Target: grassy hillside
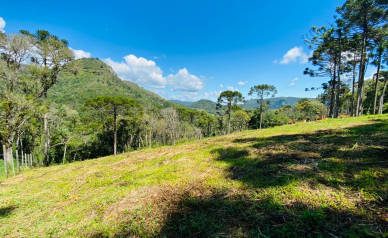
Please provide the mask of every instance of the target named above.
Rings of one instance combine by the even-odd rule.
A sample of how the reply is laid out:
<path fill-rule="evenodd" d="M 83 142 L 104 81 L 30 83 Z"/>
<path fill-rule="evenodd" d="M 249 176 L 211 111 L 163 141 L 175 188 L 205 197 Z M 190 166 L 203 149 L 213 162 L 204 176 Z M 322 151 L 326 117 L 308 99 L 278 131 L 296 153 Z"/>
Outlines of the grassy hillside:
<path fill-rule="evenodd" d="M 89 98 L 106 95 L 113 96 L 121 96 L 134 99 L 143 106 L 151 104 L 159 108 L 172 106 L 174 104 L 143 88 L 134 83 L 127 81 L 123 81 L 117 77 L 112 68 L 100 60 L 93 58 L 76 60 L 80 63 L 82 70 L 76 75 L 69 73 L 61 73 L 59 82 L 49 91 L 49 98 L 59 104 L 73 104 L 78 107 L 83 105 L 84 101 Z"/>
<path fill-rule="evenodd" d="M 0 182 L 0 236 L 17 237 L 80 237 L 84 236 L 101 237 L 153 236 L 164 237 L 371 237 L 388 236 L 388 115 L 320 121 L 283 126 L 263 130 L 247 131 L 226 136 L 211 138 L 188 144 L 135 152 L 93 160 L 26 171 L 20 175 Z"/>

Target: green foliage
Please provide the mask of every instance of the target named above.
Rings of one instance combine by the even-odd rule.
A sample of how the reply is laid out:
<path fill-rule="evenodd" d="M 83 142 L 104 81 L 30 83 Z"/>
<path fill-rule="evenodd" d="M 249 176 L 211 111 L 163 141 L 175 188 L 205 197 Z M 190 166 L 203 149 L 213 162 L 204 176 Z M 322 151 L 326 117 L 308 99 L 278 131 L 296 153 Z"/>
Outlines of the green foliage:
<path fill-rule="evenodd" d="M 126 98 L 133 99 L 143 107 L 148 106 L 159 108 L 172 107 L 174 104 L 147 90 L 129 81 L 123 81 L 117 77 L 112 68 L 96 58 L 83 58 L 75 61 L 71 64 L 78 64 L 81 69 L 80 69 L 76 75 L 70 72 L 64 72 L 59 75 L 60 81 L 49 91 L 49 99 L 58 104 L 65 104 L 72 105 L 79 110 L 83 106 L 85 101 L 90 98 L 94 98 L 100 96 L 109 96 L 116 97 L 120 96 Z"/>
<path fill-rule="evenodd" d="M 218 104 L 214 102 L 209 100 L 203 99 L 201 100 L 200 100 L 187 106 L 189 108 L 195 110 L 204 110 L 209 113 L 214 114 L 216 114 L 217 110 L 216 111 L 217 105 Z"/>
<path fill-rule="evenodd" d="M 300 119 L 304 119 L 312 121 L 316 120 L 317 115 L 321 114 L 325 114 L 325 106 L 321 103 L 316 100 L 302 99 L 301 98 L 295 106 L 296 109 L 303 113 L 302 118 L 297 118 Z"/>

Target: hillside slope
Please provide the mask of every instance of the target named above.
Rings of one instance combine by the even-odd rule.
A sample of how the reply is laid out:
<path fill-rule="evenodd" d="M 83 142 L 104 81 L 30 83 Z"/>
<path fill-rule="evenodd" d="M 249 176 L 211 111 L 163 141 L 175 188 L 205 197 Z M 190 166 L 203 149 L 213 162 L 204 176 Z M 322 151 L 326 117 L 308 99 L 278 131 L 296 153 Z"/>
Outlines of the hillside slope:
<path fill-rule="evenodd" d="M 175 105 L 154 93 L 145 89 L 130 81 L 123 81 L 119 78 L 117 76 L 111 67 L 99 60 L 94 58 L 85 58 L 77 60 L 81 66 L 80 72 L 76 75 L 69 73 L 61 73 L 59 82 L 49 91 L 49 99 L 59 104 L 72 104 L 78 107 L 82 106 L 85 101 L 90 98 L 107 95 L 112 96 L 121 96 L 134 99 L 143 106 L 151 104 L 159 108 L 169 107 Z"/>
<path fill-rule="evenodd" d="M 0 236 L 13 237 L 80 237 L 84 236 L 103 237 L 247 237 L 320 237 L 358 237 L 381 236 L 388 234 L 388 161 L 386 155 L 388 151 L 388 115 L 320 121 L 283 126 L 263 130 L 247 131 L 176 146 L 140 151 L 93 160 L 25 171 L 21 174 L 0 183 Z"/>

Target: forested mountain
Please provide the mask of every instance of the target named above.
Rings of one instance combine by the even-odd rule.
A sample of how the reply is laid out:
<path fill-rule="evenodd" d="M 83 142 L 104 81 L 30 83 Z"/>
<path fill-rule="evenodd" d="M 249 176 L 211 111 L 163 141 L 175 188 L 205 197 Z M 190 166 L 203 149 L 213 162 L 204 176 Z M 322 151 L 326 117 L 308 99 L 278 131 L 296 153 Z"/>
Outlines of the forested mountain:
<path fill-rule="evenodd" d="M 187 101 L 173 100 L 168 100 L 171 102 L 182 105 L 187 106 L 191 105 L 192 104 L 196 102 L 193 102 Z"/>
<path fill-rule="evenodd" d="M 173 103 L 166 100 L 154 93 L 145 89 L 130 81 L 124 81 L 117 77 L 112 68 L 103 62 L 95 58 L 82 58 L 71 63 L 74 64 L 79 64 L 80 69 L 76 75 L 70 72 L 64 72 L 59 75 L 60 79 L 59 82 L 50 89 L 48 98 L 58 104 L 69 104 L 73 105 L 77 108 L 81 107 L 87 99 L 99 96 L 120 96 L 133 99 L 143 106 L 152 104 L 154 107 L 161 108 L 170 107 L 174 105 Z"/>
<path fill-rule="evenodd" d="M 271 103 L 269 105 L 271 110 L 275 110 L 280 108 L 281 106 L 285 105 L 289 105 L 294 106 L 297 102 L 297 101 L 301 99 L 302 98 L 292 97 L 273 97 L 275 98 L 271 98 L 265 99 L 265 101 L 269 101 Z M 240 106 L 244 109 L 254 109 L 258 108 L 259 104 L 257 101 L 257 99 L 249 99 L 251 100 L 247 100 L 243 105 Z"/>
<path fill-rule="evenodd" d="M 204 99 L 202 99 L 198 101 L 193 103 L 194 102 L 187 102 L 176 100 L 170 100 L 170 102 L 172 102 L 183 105 L 191 109 L 196 110 L 204 110 L 208 112 L 208 113 L 215 114 L 216 112 L 216 102 L 214 102 L 210 100 Z M 264 100 L 266 101 L 270 101 L 270 109 L 273 110 L 279 109 L 281 106 L 285 105 L 289 105 L 293 106 L 302 98 L 292 97 L 275 97 L 273 98 L 269 98 Z M 241 108 L 246 110 L 253 109 L 257 109 L 259 105 L 257 101 L 257 99 L 250 99 L 245 102 L 245 103 L 240 105 Z"/>
<path fill-rule="evenodd" d="M 188 106 L 188 108 L 195 110 L 204 110 L 208 112 L 208 113 L 215 114 L 216 112 L 216 103 L 210 100 L 204 99 L 202 99 Z"/>

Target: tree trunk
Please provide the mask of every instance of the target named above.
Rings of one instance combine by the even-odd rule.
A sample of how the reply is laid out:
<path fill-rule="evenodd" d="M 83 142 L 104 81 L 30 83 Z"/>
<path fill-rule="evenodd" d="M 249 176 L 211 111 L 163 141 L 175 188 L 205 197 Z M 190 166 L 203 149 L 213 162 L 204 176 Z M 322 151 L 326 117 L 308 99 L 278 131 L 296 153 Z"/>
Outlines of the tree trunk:
<path fill-rule="evenodd" d="M 230 134 L 230 126 L 231 112 L 231 105 L 228 105 L 229 108 L 228 113 L 228 123 L 227 127 L 228 125 L 227 134 Z"/>
<path fill-rule="evenodd" d="M 67 144 L 65 144 L 63 156 L 63 165 L 65 162 L 66 156 Z"/>
<path fill-rule="evenodd" d="M 260 115 L 259 124 L 259 128 L 262 129 L 262 121 L 263 107 L 263 102 L 264 104 L 263 99 L 263 93 L 262 91 L 260 106 Z"/>
<path fill-rule="evenodd" d="M 21 150 L 21 155 L 22 165 L 23 170 L 24 168 L 24 155 L 22 147 Z"/>
<path fill-rule="evenodd" d="M 333 118 L 334 117 L 335 101 L 335 86 L 337 74 L 337 65 L 335 60 L 334 65 L 334 75 L 331 81 L 331 100 L 329 112 L 329 117 Z"/>
<path fill-rule="evenodd" d="M 382 52 L 379 52 L 378 65 L 376 74 L 375 89 L 374 97 L 373 110 L 373 115 L 376 115 L 377 102 L 378 94 L 378 89 L 379 75 L 381 66 L 381 62 Z"/>
<path fill-rule="evenodd" d="M 337 84 L 337 88 L 335 108 L 335 112 L 334 117 L 337 118 L 338 118 L 339 114 L 340 95 L 341 81 L 340 77 L 341 71 L 341 56 L 339 56 L 338 68 L 337 75 L 338 80 Z"/>
<path fill-rule="evenodd" d="M 364 84 L 365 68 L 365 61 L 366 43 L 367 33 L 368 32 L 364 31 L 363 36 L 363 44 L 361 52 L 360 69 L 358 83 L 356 107 L 356 116 L 358 116 L 361 114 L 362 100 L 363 88 Z"/>
<path fill-rule="evenodd" d="M 352 88 L 352 92 L 351 107 L 351 116 L 355 116 L 354 103 L 355 105 L 354 99 L 355 91 L 355 87 L 356 71 L 356 54 L 354 54 L 354 58 L 353 71 Z"/>
<path fill-rule="evenodd" d="M 8 178 L 7 163 L 7 157 L 5 145 L 3 145 L 3 152 L 4 166 L 5 174 L 6 178 Z"/>
<path fill-rule="evenodd" d="M 114 155 L 118 154 L 117 153 L 117 115 L 116 108 L 114 108 Z"/>
<path fill-rule="evenodd" d="M 48 120 L 47 115 L 48 117 L 48 113 L 45 113 L 44 116 L 44 135 L 45 140 L 44 147 L 44 166 L 49 166 L 50 162 L 49 157 L 49 146 L 50 142 L 49 135 Z M 47 99 L 48 98 L 44 99 L 47 100 Z"/>
<path fill-rule="evenodd" d="M 19 159 L 18 150 L 17 148 L 15 152 L 16 152 L 17 169 L 18 173 L 20 173 L 20 168 Z"/>
<path fill-rule="evenodd" d="M 386 90 L 388 82 L 388 78 L 386 79 L 385 80 L 384 85 L 382 93 L 380 97 L 379 110 L 379 114 L 383 114 L 384 96 L 386 91 Z"/>
<path fill-rule="evenodd" d="M 152 146 L 152 132 L 150 129 L 149 140 L 149 147 L 151 150 Z"/>

